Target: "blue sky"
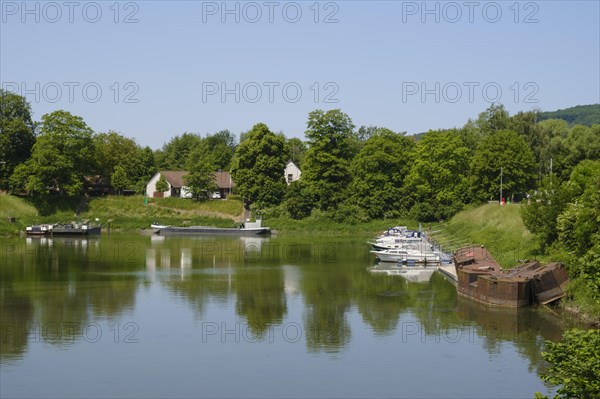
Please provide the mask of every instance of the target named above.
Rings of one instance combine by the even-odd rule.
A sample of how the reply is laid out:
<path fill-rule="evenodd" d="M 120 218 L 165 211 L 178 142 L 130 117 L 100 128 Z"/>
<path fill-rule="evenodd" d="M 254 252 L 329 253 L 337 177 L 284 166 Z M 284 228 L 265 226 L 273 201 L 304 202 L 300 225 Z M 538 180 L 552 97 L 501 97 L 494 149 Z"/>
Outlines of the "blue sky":
<path fill-rule="evenodd" d="M 37 121 L 44 114 L 62 108 L 82 117 L 96 132 L 117 131 L 155 149 L 182 132 L 205 134 L 227 129 L 237 134 L 250 129 L 256 122 L 264 122 L 274 131 L 282 131 L 289 137 L 303 137 L 308 113 L 313 110 L 339 108 L 350 115 L 355 125 L 376 125 L 411 134 L 433 129 L 461 126 L 489 106 L 491 101 L 502 102 L 511 113 L 536 108 L 547 110 L 600 102 L 600 6 L 598 1 L 508 1 L 488 2 L 336 1 L 260 1 L 254 2 L 168 1 L 29 2 L 1 0 L 0 79 L 4 88 L 27 96 Z"/>

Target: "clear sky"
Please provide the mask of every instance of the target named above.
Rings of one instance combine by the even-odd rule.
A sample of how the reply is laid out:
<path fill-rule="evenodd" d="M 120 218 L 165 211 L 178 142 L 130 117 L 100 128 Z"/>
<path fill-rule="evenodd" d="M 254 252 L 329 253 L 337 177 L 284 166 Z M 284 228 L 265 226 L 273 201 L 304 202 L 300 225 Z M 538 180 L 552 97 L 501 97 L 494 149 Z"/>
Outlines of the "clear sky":
<path fill-rule="evenodd" d="M 44 114 L 62 108 L 82 117 L 96 132 L 117 131 L 155 149 L 184 131 L 205 134 L 227 129 L 237 134 L 250 129 L 257 122 L 265 122 L 274 132 L 282 131 L 286 136 L 303 138 L 308 113 L 313 110 L 340 108 L 351 117 L 355 125 L 376 125 L 411 134 L 433 129 L 461 126 L 489 106 L 490 102 L 502 102 L 511 113 L 535 108 L 550 110 L 600 102 L 600 1 L 459 1 L 455 2 L 369 1 L 261 1 L 253 2 L 189 1 L 83 1 L 1 1 L 0 80 L 4 88 L 27 96 L 37 121 Z"/>

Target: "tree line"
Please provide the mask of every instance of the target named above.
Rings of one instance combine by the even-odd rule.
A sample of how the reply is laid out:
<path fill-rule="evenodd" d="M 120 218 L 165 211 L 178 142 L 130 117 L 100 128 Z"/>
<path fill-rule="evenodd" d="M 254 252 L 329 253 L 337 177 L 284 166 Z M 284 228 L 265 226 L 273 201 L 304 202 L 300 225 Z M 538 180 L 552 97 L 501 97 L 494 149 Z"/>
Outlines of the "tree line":
<path fill-rule="evenodd" d="M 520 112 L 511 116 L 502 105 L 492 105 L 462 127 L 443 130 L 433 130 L 418 136 L 410 136 L 382 127 L 372 126 L 356 128 L 349 115 L 339 110 L 309 112 L 304 140 L 273 132 L 264 124 L 258 123 L 238 138 L 226 129 L 206 136 L 190 133 L 176 136 L 157 150 L 141 146 L 134 140 L 115 132 L 96 133 L 79 117 L 62 110 L 43 115 L 39 123 L 32 120 L 30 106 L 22 95 L 1 91 L 0 149 L 2 156 L 0 188 L 17 193 L 26 192 L 33 195 L 56 192 L 68 195 L 80 195 L 100 187 L 118 192 L 127 189 L 142 193 L 148 180 L 159 170 L 188 170 L 187 183 L 196 199 L 202 199 L 215 187 L 210 173 L 219 170 L 231 171 L 236 185 L 236 192 L 255 208 L 274 215 L 300 219 L 320 212 L 340 222 L 357 222 L 375 219 L 408 216 L 423 221 L 445 220 L 468 204 L 501 199 L 516 201 L 536 192 L 549 175 L 565 183 L 582 160 L 600 160 L 600 124 L 570 126 L 565 121 L 557 119 L 538 121 L 538 111 Z M 286 162 L 291 159 L 301 168 L 302 178 L 287 186 L 283 172 Z"/>

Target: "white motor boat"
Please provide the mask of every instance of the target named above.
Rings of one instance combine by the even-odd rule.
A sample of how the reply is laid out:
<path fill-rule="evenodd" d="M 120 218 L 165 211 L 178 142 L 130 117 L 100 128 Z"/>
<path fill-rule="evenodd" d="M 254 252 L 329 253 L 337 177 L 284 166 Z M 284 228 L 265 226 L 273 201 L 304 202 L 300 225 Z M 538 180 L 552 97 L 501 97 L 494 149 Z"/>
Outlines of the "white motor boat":
<path fill-rule="evenodd" d="M 394 249 L 375 250 L 369 251 L 372 253 L 380 260 L 383 262 L 389 262 L 402 263 L 412 261 L 419 263 L 439 263 L 440 259 L 438 254 L 431 252 L 424 252 L 414 249 L 392 248 Z"/>

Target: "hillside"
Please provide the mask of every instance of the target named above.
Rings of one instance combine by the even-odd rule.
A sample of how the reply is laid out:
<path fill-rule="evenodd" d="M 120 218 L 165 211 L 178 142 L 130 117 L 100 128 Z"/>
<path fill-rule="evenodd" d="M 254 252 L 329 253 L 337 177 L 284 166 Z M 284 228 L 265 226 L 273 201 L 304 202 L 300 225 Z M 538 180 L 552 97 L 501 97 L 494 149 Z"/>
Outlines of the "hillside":
<path fill-rule="evenodd" d="M 562 109 L 550 112 L 543 112 L 539 114 L 539 121 L 550 119 L 561 119 L 566 121 L 571 126 L 579 124 L 587 126 L 591 126 L 594 124 L 600 124 L 600 104 L 595 104 L 591 105 L 581 105 L 564 109 Z"/>
<path fill-rule="evenodd" d="M 533 235 L 524 226 L 520 213 L 520 205 L 516 204 L 501 206 L 495 203 L 466 209 L 458 213 L 448 222 L 432 226 L 434 239 L 448 249 L 453 250 L 466 245 L 483 245 L 487 247 L 498 262 L 504 267 L 513 267 L 520 263 L 519 260 L 534 258 L 533 252 L 535 248 Z"/>

